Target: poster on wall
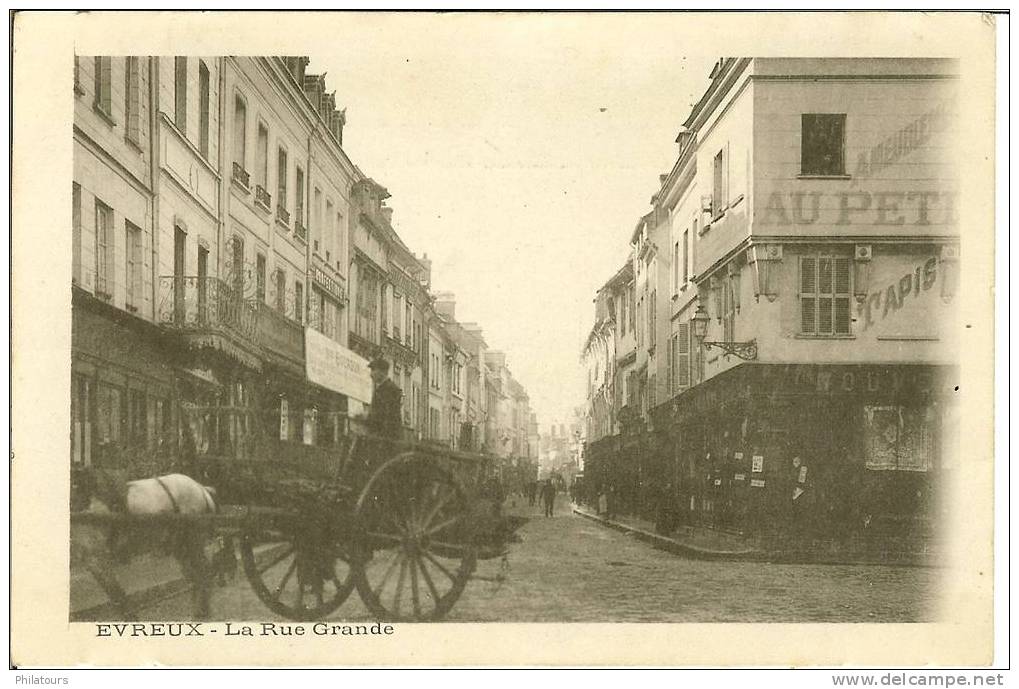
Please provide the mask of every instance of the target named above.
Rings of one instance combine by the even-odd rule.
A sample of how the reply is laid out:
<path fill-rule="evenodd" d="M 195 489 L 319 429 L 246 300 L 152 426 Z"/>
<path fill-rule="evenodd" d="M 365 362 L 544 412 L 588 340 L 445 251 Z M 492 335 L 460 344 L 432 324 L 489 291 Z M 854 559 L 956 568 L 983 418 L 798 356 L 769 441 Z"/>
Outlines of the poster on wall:
<path fill-rule="evenodd" d="M 764 459 L 762 455 L 754 455 L 752 458 L 752 473 L 762 473 L 763 471 Z"/>

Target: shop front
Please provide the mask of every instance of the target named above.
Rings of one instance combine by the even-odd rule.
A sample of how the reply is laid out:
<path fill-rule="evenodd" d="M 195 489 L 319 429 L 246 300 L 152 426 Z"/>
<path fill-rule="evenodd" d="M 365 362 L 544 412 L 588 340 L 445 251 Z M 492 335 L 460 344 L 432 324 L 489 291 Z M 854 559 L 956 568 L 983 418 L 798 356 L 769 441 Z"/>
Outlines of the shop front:
<path fill-rule="evenodd" d="M 954 465 L 957 443 L 955 436 L 957 369 L 949 366 L 925 365 L 744 364 L 706 381 L 656 410 L 674 453 L 679 499 L 690 522 L 781 542 L 852 538 L 874 534 L 917 539 L 931 537 L 940 509 L 939 498 L 946 469 Z"/>

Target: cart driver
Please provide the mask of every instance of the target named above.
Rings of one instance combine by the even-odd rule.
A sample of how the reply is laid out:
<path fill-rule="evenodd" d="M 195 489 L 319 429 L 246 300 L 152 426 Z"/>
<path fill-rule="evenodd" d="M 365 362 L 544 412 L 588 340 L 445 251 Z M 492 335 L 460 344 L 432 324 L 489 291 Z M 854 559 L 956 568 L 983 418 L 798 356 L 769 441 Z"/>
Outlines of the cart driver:
<path fill-rule="evenodd" d="M 367 424 L 371 433 L 378 436 L 392 440 L 400 440 L 402 433 L 402 393 L 399 387 L 389 379 L 390 363 L 383 358 L 379 357 L 372 360 L 369 364 L 370 374 L 374 384 L 373 398 L 367 420 Z"/>

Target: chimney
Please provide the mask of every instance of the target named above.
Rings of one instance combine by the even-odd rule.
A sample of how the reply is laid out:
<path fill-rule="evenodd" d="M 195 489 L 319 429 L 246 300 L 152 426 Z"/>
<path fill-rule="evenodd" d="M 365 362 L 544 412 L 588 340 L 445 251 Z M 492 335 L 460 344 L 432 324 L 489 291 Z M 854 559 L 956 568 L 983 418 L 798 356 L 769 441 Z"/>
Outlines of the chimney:
<path fill-rule="evenodd" d="M 343 130 L 346 120 L 346 108 L 334 112 L 333 115 L 331 125 L 332 133 L 338 144 L 342 146 L 343 140 Z"/>
<path fill-rule="evenodd" d="M 426 252 L 417 260 L 423 268 L 422 275 L 423 275 L 422 279 L 427 290 L 430 287 L 431 283 L 431 272 L 432 262 L 428 258 Z"/>
<path fill-rule="evenodd" d="M 440 292 L 435 295 L 435 308 L 437 313 L 455 322 L 455 295 L 450 292 Z"/>

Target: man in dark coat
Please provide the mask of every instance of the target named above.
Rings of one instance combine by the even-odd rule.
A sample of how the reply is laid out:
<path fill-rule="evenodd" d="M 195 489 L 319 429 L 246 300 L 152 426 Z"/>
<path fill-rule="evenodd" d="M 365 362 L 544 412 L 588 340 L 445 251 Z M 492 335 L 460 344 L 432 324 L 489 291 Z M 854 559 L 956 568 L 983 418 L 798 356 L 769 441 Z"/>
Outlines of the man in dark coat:
<path fill-rule="evenodd" d="M 398 386 L 388 378 L 390 363 L 382 358 L 375 358 L 369 365 L 371 377 L 374 383 L 374 388 L 372 400 L 367 420 L 367 424 L 371 433 L 377 436 L 393 440 L 400 440 L 402 435 L 402 393 Z"/>
<path fill-rule="evenodd" d="M 556 494 L 556 489 L 553 480 L 549 479 L 542 485 L 541 492 L 541 496 L 544 507 L 544 511 L 545 517 L 550 517 L 554 516 L 554 506 Z"/>

